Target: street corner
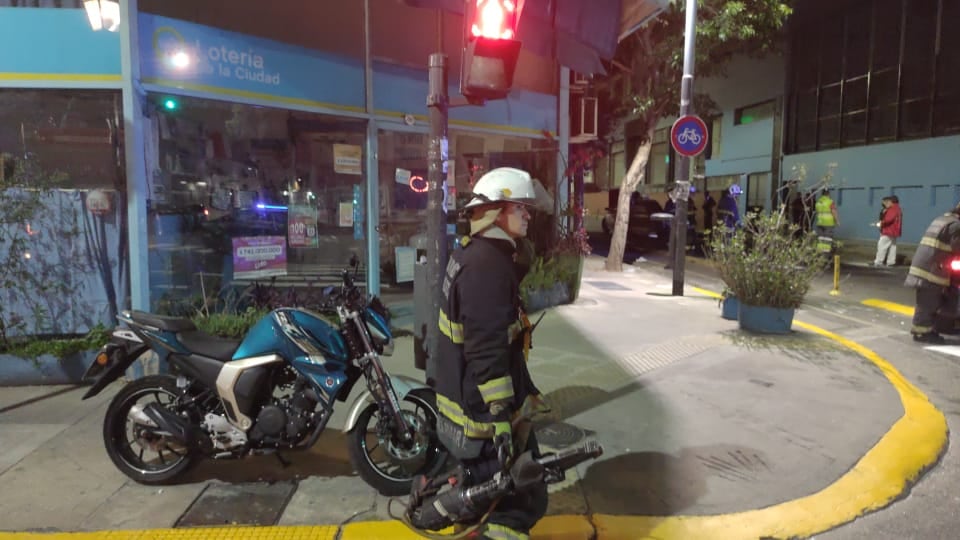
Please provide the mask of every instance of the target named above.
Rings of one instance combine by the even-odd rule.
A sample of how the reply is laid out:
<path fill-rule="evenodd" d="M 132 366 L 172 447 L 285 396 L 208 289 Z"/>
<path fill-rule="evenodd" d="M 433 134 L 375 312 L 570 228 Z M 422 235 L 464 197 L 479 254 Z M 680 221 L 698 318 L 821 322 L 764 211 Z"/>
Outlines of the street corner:
<path fill-rule="evenodd" d="M 923 474 L 938 463 L 947 446 L 948 428 L 944 414 L 934 406 L 927 396 L 908 380 L 891 364 L 869 348 L 835 333 L 796 319 L 794 325 L 798 335 L 807 334 L 805 341 L 817 337 L 827 339 L 837 347 L 854 353 L 876 368 L 899 398 L 903 413 L 850 469 L 824 488 L 805 496 L 760 509 L 712 515 L 638 516 L 595 514 L 590 517 L 600 539 L 705 539 L 714 540 L 760 538 L 805 538 L 831 529 L 889 505 L 904 496 Z M 719 294 L 703 289 L 695 289 L 698 295 L 717 298 Z"/>

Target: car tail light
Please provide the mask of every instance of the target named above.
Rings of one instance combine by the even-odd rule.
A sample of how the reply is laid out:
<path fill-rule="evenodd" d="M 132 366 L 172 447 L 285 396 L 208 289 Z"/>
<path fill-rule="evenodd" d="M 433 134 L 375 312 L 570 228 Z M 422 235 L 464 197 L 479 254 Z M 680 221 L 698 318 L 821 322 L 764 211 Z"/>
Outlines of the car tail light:
<path fill-rule="evenodd" d="M 949 268 L 952 273 L 960 273 L 960 258 L 955 258 L 950 260 L 949 264 Z"/>

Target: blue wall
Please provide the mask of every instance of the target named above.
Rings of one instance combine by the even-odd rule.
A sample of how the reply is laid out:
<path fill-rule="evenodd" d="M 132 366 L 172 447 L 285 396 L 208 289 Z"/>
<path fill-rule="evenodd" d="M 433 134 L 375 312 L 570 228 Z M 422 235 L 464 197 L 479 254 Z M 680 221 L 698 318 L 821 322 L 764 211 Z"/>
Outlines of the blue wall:
<path fill-rule="evenodd" d="M 0 8 L 0 68 L 0 80 L 45 80 L 120 81 L 120 39 L 117 33 L 92 31 L 83 10 L 77 9 L 37 8 L 30 9 L 13 8 Z"/>
<path fill-rule="evenodd" d="M 142 81 L 155 89 L 186 90 L 193 94 L 224 100 L 242 98 L 284 106 L 316 107 L 360 113 L 364 111 L 364 75 L 362 61 L 146 13 L 139 14 Z M 83 10 L 46 8 L 0 8 L 0 50 L 8 51 L 0 55 L 0 82 L 10 86 L 69 86 L 71 82 L 99 83 L 118 86 L 120 81 L 120 34 L 91 30 Z M 451 109 L 451 125 L 501 130 L 531 135 L 557 131 L 557 96 L 515 89 L 508 99 L 492 101 L 481 107 L 459 107 Z M 401 116 L 409 113 L 426 120 L 427 71 L 378 62 L 374 66 L 374 99 L 376 114 Z M 170 67 L 166 54 L 181 48 L 195 59 L 191 69 L 181 70 Z M 450 74 L 450 96 L 459 96 L 457 73 Z"/>
<path fill-rule="evenodd" d="M 191 23 L 145 13 L 139 15 L 141 74 L 144 83 L 204 92 L 310 106 L 338 108 L 360 112 L 364 104 L 364 77 L 362 64 L 330 54 Z M 171 66 L 170 57 L 177 52 L 186 52 L 192 60 L 187 68 Z"/>
<path fill-rule="evenodd" d="M 706 176 L 712 176 L 764 172 L 771 171 L 771 161 L 773 124 L 773 119 L 766 119 L 743 125 L 733 125 L 734 110 L 724 111 L 721 123 L 721 149 L 719 157 L 706 161 Z"/>
<path fill-rule="evenodd" d="M 837 164 L 833 184 L 838 187 L 837 203 L 841 222 L 838 233 L 839 237 L 872 240 L 878 238 L 878 230 L 870 224 L 876 221 L 880 210 L 880 198 L 889 194 L 898 195 L 904 215 L 904 228 L 901 242 L 913 244 L 918 242 L 927 226 L 936 216 L 953 208 L 960 200 L 960 136 L 952 136 L 785 156 L 782 170 L 785 178 L 789 177 L 794 166 L 801 163 L 807 167 L 807 182 L 815 182 L 825 174 L 829 163 Z"/>
<path fill-rule="evenodd" d="M 518 89 L 512 91 L 507 99 L 487 102 L 483 107 L 473 106 L 455 107 L 450 109 L 450 121 L 452 125 L 483 127 L 495 127 L 511 131 L 539 134 L 544 130 L 557 133 L 557 97 Z M 427 119 L 426 99 L 428 91 L 428 75 L 427 70 L 374 62 L 374 107 L 377 114 L 413 114 L 422 119 Z M 448 92 L 451 97 L 459 95 L 459 82 L 456 74 L 451 74 Z"/>

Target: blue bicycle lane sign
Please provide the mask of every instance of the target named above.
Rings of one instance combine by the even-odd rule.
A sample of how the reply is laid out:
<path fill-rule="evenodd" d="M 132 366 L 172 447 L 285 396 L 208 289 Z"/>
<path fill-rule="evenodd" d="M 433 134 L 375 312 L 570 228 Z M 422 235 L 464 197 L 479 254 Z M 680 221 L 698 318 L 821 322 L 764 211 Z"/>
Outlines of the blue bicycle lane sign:
<path fill-rule="evenodd" d="M 675 151 L 679 154 L 689 157 L 694 157 L 702 153 L 706 147 L 708 140 L 708 134 L 707 127 L 703 120 L 695 115 L 687 115 L 676 120 L 671 129 L 671 143 Z"/>

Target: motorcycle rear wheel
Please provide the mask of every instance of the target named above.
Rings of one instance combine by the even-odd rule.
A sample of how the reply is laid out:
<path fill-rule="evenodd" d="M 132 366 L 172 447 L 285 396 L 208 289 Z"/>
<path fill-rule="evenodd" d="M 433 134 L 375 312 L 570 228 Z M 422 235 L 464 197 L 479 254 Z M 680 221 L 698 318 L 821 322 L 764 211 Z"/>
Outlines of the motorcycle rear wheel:
<path fill-rule="evenodd" d="M 108 407 L 104 420 L 103 437 L 107 454 L 120 471 L 140 484 L 151 485 L 166 484 L 191 468 L 198 458 L 197 452 L 154 432 L 149 427 L 135 422 L 128 417 L 131 407 L 144 398 L 152 397 L 154 401 L 171 410 L 174 401 L 179 393 L 175 378 L 162 375 L 155 375 L 141 378 L 126 385 L 113 399 Z M 150 458 L 144 458 L 149 452 Z"/>
<path fill-rule="evenodd" d="M 387 418 L 381 415 L 378 405 L 374 403 L 367 406 L 358 417 L 356 424 L 348 436 L 348 453 L 354 469 L 363 480 L 384 496 L 399 496 L 409 494 L 413 478 L 418 475 L 434 476 L 439 473 L 447 461 L 448 453 L 437 437 L 436 430 L 437 413 L 434 392 L 426 389 L 419 389 L 411 392 L 402 399 L 401 406 L 405 417 L 418 431 L 413 445 L 405 445 L 395 440 L 392 434 L 386 427 Z"/>

